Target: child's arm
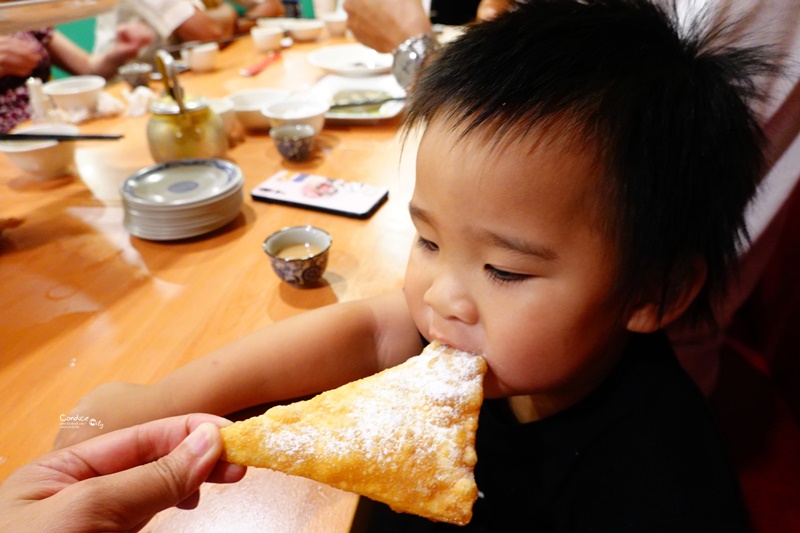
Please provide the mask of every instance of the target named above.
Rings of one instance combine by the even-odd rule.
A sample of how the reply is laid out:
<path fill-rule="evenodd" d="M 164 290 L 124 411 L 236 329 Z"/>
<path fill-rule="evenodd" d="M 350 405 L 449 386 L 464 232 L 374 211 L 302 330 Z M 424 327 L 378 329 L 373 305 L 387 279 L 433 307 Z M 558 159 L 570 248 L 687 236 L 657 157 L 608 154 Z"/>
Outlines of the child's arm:
<path fill-rule="evenodd" d="M 402 292 L 398 291 L 385 296 L 324 307 L 275 323 L 191 362 L 169 374 L 162 381 L 150 386 L 119 383 L 103 385 L 83 398 L 73 411 L 103 421 L 103 432 L 181 413 L 204 412 L 225 415 L 256 405 L 299 397 L 336 387 L 394 365 L 423 350 L 422 342 L 409 314 Z M 55 441 L 59 447 L 97 435 L 97 426 L 84 431 L 77 429 L 62 430 Z"/>

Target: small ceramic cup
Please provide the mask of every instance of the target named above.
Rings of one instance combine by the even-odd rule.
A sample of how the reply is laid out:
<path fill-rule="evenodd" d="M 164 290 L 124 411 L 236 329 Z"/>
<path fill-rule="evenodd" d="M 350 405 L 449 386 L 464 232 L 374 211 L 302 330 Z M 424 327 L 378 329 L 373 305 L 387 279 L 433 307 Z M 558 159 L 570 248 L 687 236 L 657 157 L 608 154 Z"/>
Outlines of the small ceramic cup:
<path fill-rule="evenodd" d="M 281 48 L 281 43 L 284 33 L 283 28 L 276 26 L 255 26 L 249 31 L 254 44 L 260 52 L 268 52 L 282 49 Z"/>
<path fill-rule="evenodd" d="M 322 19 L 330 37 L 340 37 L 345 35 L 347 28 L 348 18 L 346 12 L 342 11 L 334 11 L 332 12 L 322 14 L 320 18 Z"/>
<path fill-rule="evenodd" d="M 216 67 L 216 61 L 219 54 L 219 46 L 216 42 L 202 44 L 186 49 L 181 50 L 181 57 L 188 65 L 191 70 L 199 73 L 213 71 Z"/>
<path fill-rule="evenodd" d="M 311 126 L 307 124 L 288 124 L 281 126 L 271 128 L 270 133 L 280 154 L 287 160 L 291 162 L 301 162 L 308 159 L 312 151 L 316 134 L 316 130 Z"/>
<path fill-rule="evenodd" d="M 308 287 L 318 285 L 327 267 L 329 251 L 332 244 L 332 237 L 322 229 L 310 225 L 286 227 L 270 235 L 263 243 L 263 249 L 269 257 L 273 269 L 280 279 L 294 286 L 301 287 Z"/>
<path fill-rule="evenodd" d="M 152 70 L 152 65 L 144 62 L 133 62 L 122 65 L 118 70 L 119 76 L 130 85 L 131 89 L 135 89 L 140 86 L 149 87 L 150 77 Z"/>

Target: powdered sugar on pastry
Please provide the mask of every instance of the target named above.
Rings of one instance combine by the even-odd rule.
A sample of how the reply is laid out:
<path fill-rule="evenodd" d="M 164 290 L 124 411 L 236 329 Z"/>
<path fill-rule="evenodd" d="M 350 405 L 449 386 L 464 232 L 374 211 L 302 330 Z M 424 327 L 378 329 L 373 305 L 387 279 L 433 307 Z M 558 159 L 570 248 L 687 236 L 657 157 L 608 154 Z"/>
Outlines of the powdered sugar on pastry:
<path fill-rule="evenodd" d="M 386 503 L 397 511 L 413 513 L 436 520 L 465 525 L 471 518 L 472 507 L 478 493 L 473 474 L 477 458 L 474 446 L 479 411 L 483 398 L 482 381 L 487 365 L 482 357 L 432 343 L 422 354 L 390 369 L 321 394 L 307 401 L 272 408 L 262 415 L 223 429 L 226 460 L 233 463 L 265 467 L 306 477 Z"/>

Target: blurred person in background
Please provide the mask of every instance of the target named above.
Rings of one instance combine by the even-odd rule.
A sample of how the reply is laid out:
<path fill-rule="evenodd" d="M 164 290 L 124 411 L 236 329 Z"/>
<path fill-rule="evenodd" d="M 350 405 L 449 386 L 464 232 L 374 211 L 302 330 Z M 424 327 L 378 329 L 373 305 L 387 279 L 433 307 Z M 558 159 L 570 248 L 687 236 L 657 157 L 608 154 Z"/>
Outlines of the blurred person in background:
<path fill-rule="evenodd" d="M 112 11 L 98 15 L 95 32 L 94 53 L 102 53 L 113 46 L 115 29 L 118 25 L 135 21 L 148 25 L 153 31 L 155 38 L 151 45 L 139 51 L 139 59 L 150 62 L 155 50 L 170 44 L 192 41 L 214 41 L 233 35 L 238 15 L 230 4 L 222 2 L 215 7 L 207 8 L 201 0 L 122 0 Z"/>
<path fill-rule="evenodd" d="M 353 33 L 356 39 L 380 52 L 387 53 L 392 52 L 404 42 L 417 36 L 432 33 L 432 21 L 447 24 L 462 24 L 476 20 L 489 20 L 516 4 L 514 0 L 431 0 L 431 17 L 426 12 L 421 0 L 344 0 L 342 6 L 348 15 L 348 27 Z"/>
<path fill-rule="evenodd" d="M 235 33 L 246 33 L 256 24 L 257 19 L 264 18 L 284 17 L 286 13 L 284 5 L 281 0 L 230 0 L 230 3 L 239 8 L 240 14 L 236 21 Z M 202 0 L 207 8 L 212 8 L 217 7 L 225 1 L 223 0 Z"/>
<path fill-rule="evenodd" d="M 52 27 L 33 31 L 23 31 L 8 35 L 0 35 L 0 132 L 7 132 L 30 117 L 28 92 L 25 82 L 30 77 L 36 77 L 46 82 L 51 76 L 51 66 L 55 65 L 69 73 L 82 75 L 93 74 L 109 78 L 116 74 L 118 67 L 137 55 L 139 50 L 151 43 L 154 38 L 153 32 L 146 26 L 138 23 L 116 25 L 109 47 L 102 53 L 90 54 Z"/>

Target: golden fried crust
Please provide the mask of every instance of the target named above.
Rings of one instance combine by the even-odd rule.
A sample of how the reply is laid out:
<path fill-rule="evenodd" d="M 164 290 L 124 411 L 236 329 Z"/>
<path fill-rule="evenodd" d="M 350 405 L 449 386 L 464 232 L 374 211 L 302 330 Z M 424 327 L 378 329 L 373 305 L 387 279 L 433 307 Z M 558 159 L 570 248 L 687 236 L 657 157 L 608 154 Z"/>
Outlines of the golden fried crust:
<path fill-rule="evenodd" d="M 474 446 L 479 412 L 483 399 L 482 379 L 486 371 L 486 361 L 481 357 L 433 343 L 419 355 L 398 366 L 321 394 L 309 400 L 272 408 L 260 416 L 236 423 L 223 429 L 224 460 L 236 464 L 269 468 L 290 474 L 309 478 L 386 503 L 396 511 L 412 513 L 434 520 L 463 525 L 469 522 L 478 492 L 473 473 L 477 458 Z"/>

